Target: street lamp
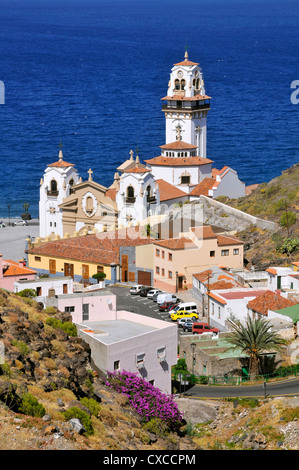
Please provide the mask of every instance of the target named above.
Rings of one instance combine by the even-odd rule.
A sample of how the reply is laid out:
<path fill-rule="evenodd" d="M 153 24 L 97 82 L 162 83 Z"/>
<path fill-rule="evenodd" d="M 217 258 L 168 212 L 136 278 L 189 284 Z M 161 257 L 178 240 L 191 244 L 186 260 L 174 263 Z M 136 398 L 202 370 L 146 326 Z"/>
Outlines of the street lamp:
<path fill-rule="evenodd" d="M 191 343 L 190 345 L 192 349 L 192 374 L 194 374 L 194 370 L 195 358 L 195 353 L 196 343 Z"/>
<path fill-rule="evenodd" d="M 176 294 L 178 291 L 178 271 L 176 271 L 175 275 L 176 273 Z"/>
<path fill-rule="evenodd" d="M 10 226 L 10 210 L 11 206 L 9 203 L 7 207 L 8 207 L 8 212 L 9 222 L 8 226 Z"/>

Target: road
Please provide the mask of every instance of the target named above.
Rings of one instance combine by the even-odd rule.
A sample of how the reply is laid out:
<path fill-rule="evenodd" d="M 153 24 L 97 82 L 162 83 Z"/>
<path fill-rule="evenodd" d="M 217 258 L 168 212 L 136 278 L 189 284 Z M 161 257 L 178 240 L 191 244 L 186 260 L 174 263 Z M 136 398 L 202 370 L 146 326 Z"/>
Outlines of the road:
<path fill-rule="evenodd" d="M 299 396 L 299 377 L 295 378 L 283 379 L 273 382 L 267 382 L 265 387 L 263 382 L 253 385 L 247 385 L 245 384 L 237 386 L 217 386 L 197 385 L 191 388 L 182 395 L 194 398 L 217 398 L 222 399 L 222 398 L 245 397 L 259 397 L 272 396 L 270 397 L 279 396 Z"/>

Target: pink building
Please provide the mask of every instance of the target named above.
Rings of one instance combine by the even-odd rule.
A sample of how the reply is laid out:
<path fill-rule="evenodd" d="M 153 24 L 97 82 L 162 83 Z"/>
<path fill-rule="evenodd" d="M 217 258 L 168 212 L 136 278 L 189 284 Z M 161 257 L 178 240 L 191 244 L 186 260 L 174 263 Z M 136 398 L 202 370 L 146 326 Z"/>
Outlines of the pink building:
<path fill-rule="evenodd" d="M 69 295 L 58 296 L 57 303 L 59 310 L 71 313 L 73 322 L 77 325 L 78 334 L 90 345 L 92 362 L 101 374 L 105 375 L 108 371 L 125 370 L 136 373 L 165 393 L 171 393 L 171 367 L 177 363 L 177 325 L 157 319 L 122 310 L 116 310 L 116 296 L 108 292 L 86 292 Z"/>
<path fill-rule="evenodd" d="M 14 291 L 14 285 L 15 281 L 26 280 L 34 280 L 37 273 L 33 270 L 28 268 L 23 264 L 23 259 L 17 262 L 10 260 L 3 260 L 3 256 L 4 255 L 0 254 L 0 287 L 9 291 Z"/>

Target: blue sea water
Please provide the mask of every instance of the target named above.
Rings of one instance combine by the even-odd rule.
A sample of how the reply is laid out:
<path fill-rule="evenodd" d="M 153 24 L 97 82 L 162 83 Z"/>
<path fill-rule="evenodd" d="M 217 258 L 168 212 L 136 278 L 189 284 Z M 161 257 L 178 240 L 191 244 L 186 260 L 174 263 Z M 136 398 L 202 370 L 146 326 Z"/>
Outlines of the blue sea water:
<path fill-rule="evenodd" d="M 7 217 L 9 204 L 11 216 L 21 215 L 25 201 L 33 217 L 38 216 L 39 182 L 47 164 L 57 161 L 60 140 L 65 160 L 74 163 L 83 179 L 87 178 L 87 170 L 92 167 L 94 179 L 108 187 L 112 182 L 116 167 L 129 157 L 129 151 L 138 147 L 141 160 L 158 156 L 165 141 L 164 115 L 161 110 L 161 98 L 166 95 L 170 71 L 174 63 L 183 60 L 186 43 L 190 59 L 200 63 L 204 73 L 206 92 L 213 99 L 208 118 L 208 155 L 218 169 L 227 164 L 234 168 L 246 185 L 268 181 L 299 161 L 298 117 L 299 106 L 291 103 L 291 83 L 299 78 L 298 43 L 299 21 L 299 2 L 295 0 L 190 0 L 186 2 L 173 0 L 0 0 L 0 80 L 5 84 L 5 104 L 0 105 L 0 156 L 1 168 L 0 217 Z"/>

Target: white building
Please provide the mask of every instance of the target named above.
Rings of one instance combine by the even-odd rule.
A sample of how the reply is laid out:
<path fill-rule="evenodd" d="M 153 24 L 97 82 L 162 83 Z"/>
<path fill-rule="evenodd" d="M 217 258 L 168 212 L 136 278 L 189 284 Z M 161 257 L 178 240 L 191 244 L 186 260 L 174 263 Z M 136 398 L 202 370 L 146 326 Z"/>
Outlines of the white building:
<path fill-rule="evenodd" d="M 68 276 L 52 276 L 48 277 L 44 277 L 38 278 L 38 277 L 34 280 L 20 280 L 14 282 L 14 292 L 16 293 L 20 292 L 25 289 L 32 289 L 36 291 L 37 295 L 37 300 L 40 301 L 42 297 L 62 295 L 73 293 L 73 281 L 72 277 Z"/>
<path fill-rule="evenodd" d="M 214 170 L 216 177 L 212 173 L 212 161 L 207 156 L 207 115 L 210 108 L 210 97 L 206 95 L 202 70 L 197 63 L 190 61 L 186 52 L 184 61 L 175 64 L 171 70 L 167 94 L 162 100 L 162 110 L 165 114 L 166 142 L 161 147 L 161 155 L 153 158 L 146 159 L 144 164 L 139 161 L 139 156 L 134 160 L 132 150 L 129 158 L 117 168 L 113 183 L 107 188 L 92 181 L 92 169 L 88 171 L 89 177 L 87 182 L 83 182 L 73 164 L 64 162 L 61 149 L 58 161 L 47 165 L 40 186 L 40 237 L 73 235 L 69 232 L 80 231 L 89 233 L 93 230 L 105 231 L 117 227 L 143 224 L 149 216 L 161 214 L 161 202 L 159 194 L 159 185 L 163 190 L 163 211 L 174 203 L 181 204 L 187 200 L 194 200 L 204 191 L 201 185 L 206 186 L 209 179 L 213 178 L 213 186 L 209 191 L 209 196 L 226 195 L 230 197 L 239 197 L 245 195 L 245 186 L 239 180 L 235 171 L 228 167 L 223 171 Z"/>

